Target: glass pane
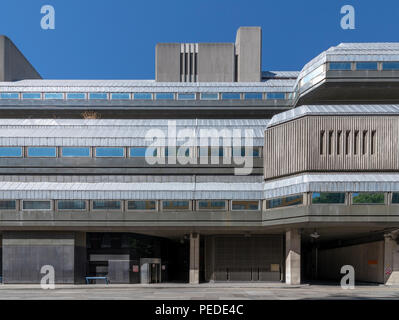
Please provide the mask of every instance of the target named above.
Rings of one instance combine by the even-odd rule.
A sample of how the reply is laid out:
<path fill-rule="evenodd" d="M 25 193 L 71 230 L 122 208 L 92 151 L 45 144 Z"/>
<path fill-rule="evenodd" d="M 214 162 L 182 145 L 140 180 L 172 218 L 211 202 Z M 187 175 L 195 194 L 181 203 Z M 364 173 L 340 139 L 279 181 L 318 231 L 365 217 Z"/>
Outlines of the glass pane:
<path fill-rule="evenodd" d="M 63 93 L 46 93 L 45 92 L 44 97 L 46 100 L 55 99 L 63 99 Z"/>
<path fill-rule="evenodd" d="M 384 70 L 399 70 L 399 62 L 384 62 L 382 68 Z"/>
<path fill-rule="evenodd" d="M 30 157 L 56 157 L 56 148 L 54 147 L 28 147 L 27 152 L 27 156 Z"/>
<path fill-rule="evenodd" d="M 15 210 L 16 208 L 16 201 L 14 200 L 0 200 L 0 210 Z"/>
<path fill-rule="evenodd" d="M 253 150 L 252 155 L 253 153 L 253 157 L 259 157 L 261 156 L 260 149 L 259 147 L 254 147 Z"/>
<path fill-rule="evenodd" d="M 128 201 L 128 210 L 156 210 L 156 201 Z"/>
<path fill-rule="evenodd" d="M 163 201 L 162 204 L 163 209 L 166 210 L 188 210 L 189 208 L 189 201 Z"/>
<path fill-rule="evenodd" d="M 283 207 L 299 205 L 303 203 L 303 195 L 301 194 L 302 195 L 297 195 L 286 197 L 278 198 L 267 200 L 267 208 L 269 209 Z"/>
<path fill-rule="evenodd" d="M 238 100 L 242 97 L 240 97 L 240 93 L 222 93 L 222 100 Z"/>
<path fill-rule="evenodd" d="M 49 201 L 23 201 L 23 210 L 50 210 L 51 208 L 51 202 Z"/>
<path fill-rule="evenodd" d="M 62 157 L 90 157 L 90 148 L 88 147 L 63 147 L 62 150 Z"/>
<path fill-rule="evenodd" d="M 96 150 L 96 157 L 124 157 L 124 148 L 101 147 L 97 147 Z"/>
<path fill-rule="evenodd" d="M 58 203 L 58 210 L 85 210 L 86 208 L 86 201 L 82 200 L 59 200 Z"/>
<path fill-rule="evenodd" d="M 129 100 L 130 98 L 130 94 L 128 93 L 112 93 L 111 95 L 111 99 L 120 100 Z"/>
<path fill-rule="evenodd" d="M 277 92 L 271 92 L 267 93 L 267 99 L 285 99 L 285 93 Z"/>
<path fill-rule="evenodd" d="M 399 194 L 398 192 L 394 192 L 392 195 L 392 203 L 397 204 L 399 203 Z"/>
<path fill-rule="evenodd" d="M 0 98 L 3 99 L 19 99 L 19 94 L 17 93 L 0 93 Z"/>
<path fill-rule="evenodd" d="M 211 156 L 216 157 L 223 157 L 224 151 L 223 147 L 211 147 Z"/>
<path fill-rule="evenodd" d="M 261 100 L 262 98 L 262 93 L 245 93 L 244 95 L 244 99 L 249 100 Z"/>
<path fill-rule="evenodd" d="M 352 200 L 353 204 L 384 204 L 384 193 L 353 193 L 352 196 Z"/>
<path fill-rule="evenodd" d="M 134 99 L 139 100 L 151 100 L 152 98 L 152 94 L 150 93 L 134 93 Z"/>
<path fill-rule="evenodd" d="M 93 209 L 96 210 L 102 210 L 100 209 L 109 210 L 120 210 L 121 208 L 121 201 L 103 200 L 94 200 L 93 203 Z"/>
<path fill-rule="evenodd" d="M 22 99 L 41 99 L 41 93 L 22 93 Z"/>
<path fill-rule="evenodd" d="M 210 148 L 208 147 L 200 147 L 200 157 L 208 157 L 210 153 Z"/>
<path fill-rule="evenodd" d="M 76 100 L 82 100 L 86 99 L 86 94 L 84 93 L 67 93 L 67 99 Z"/>
<path fill-rule="evenodd" d="M 377 62 L 360 62 L 356 63 L 356 70 L 377 70 L 378 68 Z"/>
<path fill-rule="evenodd" d="M 200 211 L 201 210 L 225 210 L 226 208 L 226 201 L 220 200 L 200 200 L 198 203 Z"/>
<path fill-rule="evenodd" d="M 156 157 L 157 155 L 157 149 L 152 147 L 151 148 L 143 147 L 131 147 L 130 150 L 130 157 L 145 157 L 146 155 L 147 149 L 153 149 L 148 151 L 149 152 L 153 151 L 152 152 L 152 156 Z"/>
<path fill-rule="evenodd" d="M 349 62 L 330 62 L 329 67 L 330 70 L 351 70 L 351 63 Z"/>
<path fill-rule="evenodd" d="M 312 204 L 344 204 L 345 202 L 345 193 L 313 193 L 312 196 Z"/>
<path fill-rule="evenodd" d="M 259 201 L 232 201 L 232 210 L 259 210 Z"/>
<path fill-rule="evenodd" d="M 22 157 L 22 147 L 0 147 L 0 157 Z"/>
<path fill-rule="evenodd" d="M 182 93 L 178 94 L 178 100 L 195 100 L 196 98 L 195 94 L 193 93 L 180 94 Z"/>
<path fill-rule="evenodd" d="M 101 100 L 107 100 L 108 98 L 108 97 L 107 93 L 90 93 L 89 95 L 89 99 L 96 100 L 94 99 Z"/>
<path fill-rule="evenodd" d="M 201 100 L 218 100 L 218 93 L 201 93 Z"/>
<path fill-rule="evenodd" d="M 174 94 L 172 93 L 156 93 L 156 100 L 174 100 Z"/>

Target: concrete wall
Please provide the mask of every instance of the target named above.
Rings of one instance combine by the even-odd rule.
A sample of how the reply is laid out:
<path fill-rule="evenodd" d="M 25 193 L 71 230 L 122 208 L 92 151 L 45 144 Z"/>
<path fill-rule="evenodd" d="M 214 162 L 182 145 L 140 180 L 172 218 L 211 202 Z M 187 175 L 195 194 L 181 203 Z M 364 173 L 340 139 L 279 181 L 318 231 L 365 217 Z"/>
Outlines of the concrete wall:
<path fill-rule="evenodd" d="M 262 31 L 260 27 L 240 27 L 237 33 L 236 39 L 237 71 L 237 82 L 252 82 L 261 81 L 261 68 L 262 46 Z"/>
<path fill-rule="evenodd" d="M 40 272 L 43 265 L 50 265 L 54 267 L 55 273 L 55 283 L 83 283 L 85 274 L 86 258 L 86 245 L 85 234 L 81 233 L 65 232 L 3 232 L 3 283 L 32 283 L 39 284 L 43 276 Z"/>
<path fill-rule="evenodd" d="M 398 140 L 399 118 L 395 116 L 351 116 L 347 117 L 339 116 L 307 116 L 267 129 L 265 133 L 264 160 L 264 172 L 267 179 L 309 171 L 399 171 L 399 147 Z M 357 143 L 357 151 L 355 154 L 355 139 Z M 374 139 L 372 139 L 372 132 L 375 132 Z M 366 147 L 363 154 L 363 143 Z M 356 140 L 355 132 L 359 133 Z M 321 132 L 325 132 L 322 138 Z M 348 131 L 348 139 L 345 138 Z"/>
<path fill-rule="evenodd" d="M 340 274 L 341 267 L 345 265 L 352 265 L 355 270 L 355 281 L 359 281 L 380 283 L 384 283 L 384 241 L 377 241 L 374 242 L 350 246 L 338 248 L 322 250 L 319 251 L 318 270 L 318 278 L 321 280 L 332 280 L 339 281 L 344 275 Z"/>
<path fill-rule="evenodd" d="M 0 36 L 0 81 L 14 81 L 26 79 L 41 79 L 41 77 L 38 73 L 24 56 L 12 42 L 10 39 L 4 36 Z"/>
<path fill-rule="evenodd" d="M 156 45 L 156 65 L 155 69 L 156 81 L 161 82 L 180 82 L 180 55 L 181 45 L 177 43 L 161 43 Z"/>

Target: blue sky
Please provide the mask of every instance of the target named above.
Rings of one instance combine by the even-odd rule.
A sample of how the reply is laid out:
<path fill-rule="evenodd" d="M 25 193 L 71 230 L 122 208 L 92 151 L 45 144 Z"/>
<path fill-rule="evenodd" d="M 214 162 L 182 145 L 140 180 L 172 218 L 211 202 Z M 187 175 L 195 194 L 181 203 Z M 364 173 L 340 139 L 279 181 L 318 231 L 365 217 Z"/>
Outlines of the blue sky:
<path fill-rule="evenodd" d="M 154 64 L 155 46 L 157 42 L 234 42 L 236 30 L 241 26 L 261 26 L 263 30 L 263 70 L 299 70 L 308 61 L 322 51 L 341 42 L 392 41 L 399 41 L 399 0 L 353 0 L 349 1 L 333 0 L 186 0 L 35 0 L 2 0 L 0 14 L 0 34 L 5 34 L 11 38 L 44 78 L 59 79 L 154 79 Z M 340 25 L 340 8 L 346 4 L 354 5 L 356 12 L 356 30 L 341 30 Z M 42 30 L 40 26 L 41 15 L 40 8 L 47 4 L 54 6 L 56 13 L 56 30 Z"/>

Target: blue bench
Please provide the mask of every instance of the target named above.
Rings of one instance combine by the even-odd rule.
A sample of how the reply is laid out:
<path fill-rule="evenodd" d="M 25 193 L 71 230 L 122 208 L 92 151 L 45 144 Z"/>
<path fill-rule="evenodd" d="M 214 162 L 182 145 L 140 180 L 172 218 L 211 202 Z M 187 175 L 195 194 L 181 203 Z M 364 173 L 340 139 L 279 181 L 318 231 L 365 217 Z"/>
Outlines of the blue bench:
<path fill-rule="evenodd" d="M 97 277 L 85 277 L 86 281 L 86 284 L 89 284 L 91 280 L 105 280 L 105 283 L 108 284 L 109 284 L 109 280 L 108 277 L 103 276 L 99 277 L 95 276 Z"/>

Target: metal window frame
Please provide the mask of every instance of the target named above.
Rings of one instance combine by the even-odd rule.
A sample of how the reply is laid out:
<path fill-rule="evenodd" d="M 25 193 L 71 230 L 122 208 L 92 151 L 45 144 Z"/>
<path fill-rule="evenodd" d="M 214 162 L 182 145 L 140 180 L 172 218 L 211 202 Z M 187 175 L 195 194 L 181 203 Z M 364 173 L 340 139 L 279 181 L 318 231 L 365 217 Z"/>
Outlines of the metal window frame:
<path fill-rule="evenodd" d="M 265 199 L 265 209 L 268 210 L 273 210 L 290 208 L 294 208 L 304 206 L 306 206 L 307 203 L 306 198 L 306 193 L 297 193 L 289 195 L 283 196 L 274 197 Z M 290 206 L 282 206 L 273 208 L 269 208 L 267 202 L 274 199 L 286 198 L 289 197 L 299 196 L 302 195 L 302 202 L 303 203 Z"/>
<path fill-rule="evenodd" d="M 170 200 L 166 199 L 162 199 L 164 200 L 160 200 L 160 210 L 163 211 L 171 212 L 176 211 L 182 212 L 183 211 L 193 211 L 193 207 L 192 200 L 178 199 L 179 200 L 175 199 Z M 166 209 L 165 210 L 163 202 L 166 201 L 188 201 L 189 207 L 188 209 Z"/>
<path fill-rule="evenodd" d="M 24 199 L 26 200 L 21 200 L 20 210 L 23 211 L 47 211 L 45 212 L 53 211 L 54 209 L 54 200 L 46 199 L 36 200 L 32 200 Z M 32 202 L 50 202 L 50 209 L 25 209 L 24 207 L 24 203 L 29 201 Z"/>
<path fill-rule="evenodd" d="M 88 212 L 89 210 L 90 205 L 89 204 L 89 200 L 75 199 L 57 199 L 59 200 L 55 200 L 55 211 L 58 212 Z M 85 209 L 59 209 L 58 205 L 59 201 L 83 201 L 85 204 Z"/>
<path fill-rule="evenodd" d="M 58 153 L 59 155 L 58 148 L 59 147 L 53 146 L 55 147 L 49 146 L 27 146 L 23 149 L 25 149 L 25 157 L 28 158 L 58 158 Z M 55 156 L 30 156 L 28 155 L 29 149 L 30 148 L 55 148 Z"/>
<path fill-rule="evenodd" d="M 59 148 L 59 157 L 62 158 L 79 158 L 83 159 L 88 158 L 92 158 L 93 156 L 93 152 L 91 147 L 76 147 L 66 146 L 62 146 L 60 147 Z M 89 150 L 89 156 L 64 156 L 63 153 L 63 149 L 66 148 L 88 148 Z"/>
<path fill-rule="evenodd" d="M 212 200 L 206 199 L 202 199 L 198 200 L 195 200 L 195 207 L 196 211 L 210 211 L 225 212 L 229 210 L 229 200 L 215 199 L 210 199 Z M 210 201 L 208 202 L 217 201 L 223 202 L 225 203 L 225 207 L 222 209 L 213 208 L 209 208 L 201 209 L 199 205 L 199 203 L 202 201 Z"/>
<path fill-rule="evenodd" d="M 261 200 L 254 199 L 250 200 L 246 199 L 244 200 L 231 200 L 230 203 L 230 211 L 239 212 L 239 211 L 244 212 L 251 212 L 262 211 L 261 203 L 260 205 Z M 258 208 L 257 210 L 245 209 L 233 209 L 233 203 L 234 201 L 247 202 L 258 202 Z"/>
<path fill-rule="evenodd" d="M 16 159 L 20 158 L 24 158 L 24 147 L 20 146 L 0 146 L 0 148 L 21 148 L 21 156 L 0 156 L 0 159 L 10 158 L 14 158 Z"/>
<path fill-rule="evenodd" d="M 15 199 L 1 199 L 0 202 L 3 201 L 14 201 L 15 203 L 15 209 L 1 209 L 0 207 L 0 212 L 18 212 L 19 210 L 19 201 Z"/>
<path fill-rule="evenodd" d="M 148 199 L 144 200 L 145 199 L 139 200 L 136 199 L 136 200 L 130 199 L 132 200 L 125 200 L 125 211 L 128 212 L 158 212 L 159 210 L 159 204 L 157 200 L 152 200 Z M 129 204 L 128 206 L 129 201 L 154 201 L 155 203 L 155 209 L 151 210 L 149 209 L 129 209 Z"/>
<path fill-rule="evenodd" d="M 124 212 L 124 200 L 114 199 L 92 199 L 94 200 L 90 200 L 90 211 L 97 212 L 104 212 L 108 211 L 117 212 Z M 119 201 L 120 203 L 120 209 L 106 209 L 108 208 L 102 209 L 95 209 L 94 206 L 94 202 L 96 201 Z"/>
<path fill-rule="evenodd" d="M 127 155 L 126 148 L 128 147 L 117 146 L 105 147 L 97 146 L 95 147 L 94 148 L 94 157 L 97 158 L 126 158 L 126 153 Z M 97 153 L 97 148 L 111 149 L 115 149 L 122 148 L 123 150 L 123 155 L 121 156 L 98 156 Z"/>

